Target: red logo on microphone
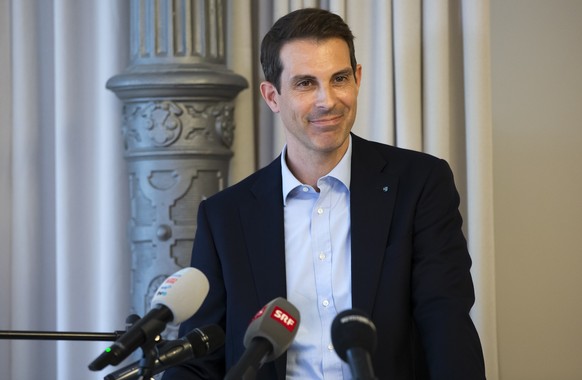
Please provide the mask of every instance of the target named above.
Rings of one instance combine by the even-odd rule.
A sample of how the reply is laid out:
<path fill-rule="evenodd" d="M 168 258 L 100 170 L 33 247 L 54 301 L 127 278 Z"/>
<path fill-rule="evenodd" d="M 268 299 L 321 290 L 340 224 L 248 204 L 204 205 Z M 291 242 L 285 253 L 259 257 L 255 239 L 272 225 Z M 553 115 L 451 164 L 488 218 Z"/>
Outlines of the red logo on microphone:
<path fill-rule="evenodd" d="M 261 317 L 265 311 L 267 306 L 266 304 L 265 306 L 258 311 L 253 317 L 251 320 L 251 322 Z"/>
<path fill-rule="evenodd" d="M 281 324 L 288 330 L 291 332 L 293 331 L 296 325 L 296 320 L 286 312 L 282 309 L 276 306 L 272 313 L 270 317 L 275 320 Z"/>

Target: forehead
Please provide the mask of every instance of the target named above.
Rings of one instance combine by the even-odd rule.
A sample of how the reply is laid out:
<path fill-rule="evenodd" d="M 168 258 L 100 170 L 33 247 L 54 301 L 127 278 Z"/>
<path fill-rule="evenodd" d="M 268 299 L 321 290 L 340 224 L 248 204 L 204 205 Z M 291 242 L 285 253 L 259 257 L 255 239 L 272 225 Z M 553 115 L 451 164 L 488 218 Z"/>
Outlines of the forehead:
<path fill-rule="evenodd" d="M 282 46 L 280 53 L 280 59 L 282 64 L 283 70 L 282 74 L 295 75 L 307 70 L 311 71 L 340 70 L 350 66 L 350 54 L 347 42 L 340 38 L 320 39 L 298 39 L 289 41 Z"/>

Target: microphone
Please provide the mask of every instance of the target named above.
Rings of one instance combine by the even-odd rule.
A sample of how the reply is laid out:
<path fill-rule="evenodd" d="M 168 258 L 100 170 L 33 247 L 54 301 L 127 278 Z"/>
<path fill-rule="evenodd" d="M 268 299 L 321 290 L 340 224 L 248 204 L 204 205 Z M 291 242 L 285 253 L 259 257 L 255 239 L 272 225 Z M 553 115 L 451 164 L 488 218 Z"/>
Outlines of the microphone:
<path fill-rule="evenodd" d="M 125 331 L 128 331 L 135 323 L 141 319 L 141 318 L 139 315 L 135 314 L 131 314 L 127 316 L 125 322 Z"/>
<path fill-rule="evenodd" d="M 155 360 L 151 374 L 152 376 L 164 371 L 173 366 L 178 365 L 188 360 L 201 357 L 211 353 L 224 345 L 225 336 L 223 330 L 217 325 L 210 325 L 205 327 L 194 329 L 183 337 L 177 340 L 166 342 L 158 348 L 159 355 Z M 103 380 L 134 380 L 140 378 L 140 360 L 106 376 Z"/>
<path fill-rule="evenodd" d="M 189 267 L 181 270 L 168 277 L 158 288 L 151 302 L 152 308 L 144 317 L 134 322 L 128 330 L 88 366 L 91 371 L 98 371 L 109 365 L 117 365 L 139 347 L 149 342 L 153 342 L 156 337 L 164 330 L 167 323 L 178 324 L 187 319 L 197 311 L 208 294 L 209 286 L 208 280 L 202 272 L 195 268 Z"/>
<path fill-rule="evenodd" d="M 230 369 L 224 380 L 254 380 L 257 372 L 264 363 L 274 360 L 285 352 L 291 344 L 297 333 L 300 321 L 300 314 L 296 307 L 283 298 L 278 297 L 267 304 L 253 317 L 245 333 L 244 340 L 245 351 L 235 366 Z"/>
<path fill-rule="evenodd" d="M 334 319 L 331 328 L 331 333 L 332 343 L 336 352 L 341 359 L 349 364 L 353 376 L 355 380 L 377 380 L 374 374 L 370 354 L 375 350 L 377 342 L 376 328 L 374 324 L 367 316 L 364 312 L 354 309 L 341 311 Z"/>

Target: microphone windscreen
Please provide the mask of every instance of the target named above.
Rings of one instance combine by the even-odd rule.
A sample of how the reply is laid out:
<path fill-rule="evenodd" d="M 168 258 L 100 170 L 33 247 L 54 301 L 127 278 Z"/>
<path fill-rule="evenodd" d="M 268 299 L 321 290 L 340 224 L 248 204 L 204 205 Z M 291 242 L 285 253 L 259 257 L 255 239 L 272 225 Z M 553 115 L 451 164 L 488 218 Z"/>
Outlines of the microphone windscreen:
<path fill-rule="evenodd" d="M 349 309 L 341 312 L 335 317 L 331 327 L 331 333 L 332 343 L 337 354 L 343 361 L 347 361 L 347 350 L 355 348 L 361 348 L 370 354 L 376 349 L 377 339 L 376 328 L 374 324 L 363 311 L 355 309 Z"/>
<path fill-rule="evenodd" d="M 265 358 L 265 362 L 272 361 L 284 353 L 289 347 L 293 341 L 297 333 L 300 322 L 300 314 L 297 308 L 285 299 L 281 297 L 277 297 L 266 305 L 254 316 L 245 333 L 244 340 L 244 345 L 248 348 L 254 338 L 263 338 L 269 341 L 273 347 L 273 351 Z"/>
<path fill-rule="evenodd" d="M 207 295 L 209 290 L 209 283 L 205 275 L 198 269 L 192 267 L 188 267 L 182 269 L 168 277 L 159 287 L 152 299 L 151 306 L 153 308 L 157 305 L 163 305 L 170 309 L 173 315 L 172 324 L 178 324 L 191 317 L 200 307 Z"/>

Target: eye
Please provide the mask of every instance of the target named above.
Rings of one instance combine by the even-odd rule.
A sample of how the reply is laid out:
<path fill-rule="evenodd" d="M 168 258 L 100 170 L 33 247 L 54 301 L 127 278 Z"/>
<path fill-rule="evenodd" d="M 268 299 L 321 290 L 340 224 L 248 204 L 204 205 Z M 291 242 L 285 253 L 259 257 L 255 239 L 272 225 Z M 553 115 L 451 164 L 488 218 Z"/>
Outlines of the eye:
<path fill-rule="evenodd" d="M 348 76 L 346 75 L 339 75 L 334 78 L 335 83 L 343 83 L 348 81 Z"/>
<path fill-rule="evenodd" d="M 297 87 L 308 87 L 312 85 L 313 83 L 312 81 L 308 79 L 303 79 L 305 80 L 298 81 L 296 84 Z"/>

